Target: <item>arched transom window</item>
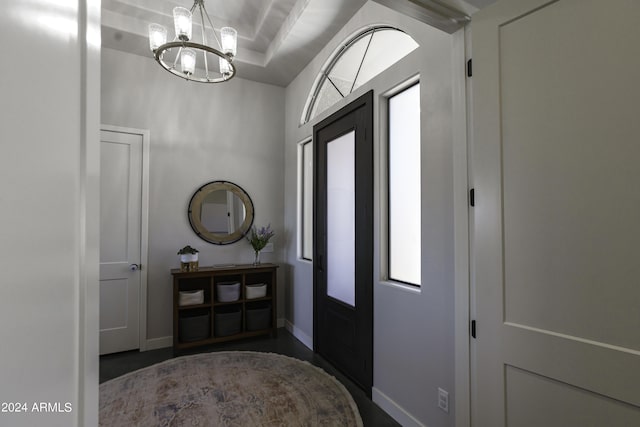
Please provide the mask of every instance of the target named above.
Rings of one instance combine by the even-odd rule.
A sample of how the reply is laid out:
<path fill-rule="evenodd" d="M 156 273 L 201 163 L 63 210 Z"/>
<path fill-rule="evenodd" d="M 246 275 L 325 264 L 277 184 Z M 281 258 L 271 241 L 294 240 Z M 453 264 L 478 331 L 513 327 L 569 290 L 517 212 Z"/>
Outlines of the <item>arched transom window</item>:
<path fill-rule="evenodd" d="M 397 28 L 386 26 L 375 26 L 366 28 L 348 39 L 341 46 L 329 59 L 325 64 L 317 77 L 307 100 L 301 120 L 302 124 L 306 123 L 408 54 L 419 46 L 412 37 Z"/>

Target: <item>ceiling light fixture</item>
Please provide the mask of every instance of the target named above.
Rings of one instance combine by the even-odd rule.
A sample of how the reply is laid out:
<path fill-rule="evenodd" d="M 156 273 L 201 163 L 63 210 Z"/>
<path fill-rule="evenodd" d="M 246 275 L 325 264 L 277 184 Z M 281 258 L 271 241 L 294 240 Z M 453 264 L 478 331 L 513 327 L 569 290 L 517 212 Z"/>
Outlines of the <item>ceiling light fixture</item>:
<path fill-rule="evenodd" d="M 236 54 L 237 46 L 237 31 L 230 27 L 224 27 L 220 29 L 220 39 L 216 34 L 213 24 L 204 6 L 204 0 L 195 0 L 190 10 L 183 7 L 175 7 L 173 10 L 175 37 L 173 41 L 167 43 L 167 30 L 164 26 L 153 23 L 149 25 L 149 39 L 150 47 L 157 62 L 166 70 L 177 76 L 187 80 L 208 83 L 217 83 L 227 81 L 235 75 L 236 71 L 232 61 Z M 195 42 L 192 38 L 192 16 L 197 7 L 199 12 L 202 27 L 201 36 L 202 43 Z M 208 23 L 219 48 L 210 47 L 207 43 L 207 32 L 206 23 Z M 202 54 L 204 69 L 196 67 L 196 63 L 198 55 Z M 214 67 L 210 69 L 211 61 Z"/>

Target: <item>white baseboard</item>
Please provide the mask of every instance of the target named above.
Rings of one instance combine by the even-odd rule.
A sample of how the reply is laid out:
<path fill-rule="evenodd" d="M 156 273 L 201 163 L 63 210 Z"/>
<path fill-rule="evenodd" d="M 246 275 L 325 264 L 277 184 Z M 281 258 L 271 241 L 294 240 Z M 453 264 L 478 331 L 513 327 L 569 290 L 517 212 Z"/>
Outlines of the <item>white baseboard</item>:
<path fill-rule="evenodd" d="M 167 337 L 162 337 L 150 339 L 146 339 L 146 348 L 141 351 L 146 351 L 159 349 L 173 346 L 173 336 L 165 336 Z"/>
<path fill-rule="evenodd" d="M 382 409 L 400 424 L 405 427 L 428 427 L 416 419 L 388 396 L 373 386 L 372 391 L 372 400 Z"/>
<path fill-rule="evenodd" d="M 285 320 L 284 327 L 296 338 L 300 341 L 306 346 L 313 351 L 313 339 L 289 321 Z"/>

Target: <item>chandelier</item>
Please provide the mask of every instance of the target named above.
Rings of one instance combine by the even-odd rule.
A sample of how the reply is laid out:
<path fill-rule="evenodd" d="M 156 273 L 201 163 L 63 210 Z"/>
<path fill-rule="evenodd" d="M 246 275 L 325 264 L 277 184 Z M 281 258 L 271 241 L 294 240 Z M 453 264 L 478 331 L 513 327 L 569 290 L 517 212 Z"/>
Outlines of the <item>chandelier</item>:
<path fill-rule="evenodd" d="M 237 50 L 237 31 L 230 27 L 224 27 L 220 29 L 220 39 L 216 34 L 213 24 L 204 6 L 204 0 L 195 0 L 190 10 L 183 7 L 175 7 L 173 10 L 175 37 L 173 41 L 167 42 L 167 30 L 164 26 L 153 23 L 149 25 L 149 38 L 150 48 L 154 55 L 155 59 L 164 69 L 177 76 L 187 80 L 205 83 L 217 83 L 229 80 L 235 75 L 236 69 L 232 62 Z M 201 26 L 201 43 L 196 42 L 192 37 L 192 18 L 194 11 L 199 11 Z M 207 22 L 217 44 L 217 48 L 207 44 Z M 202 59 L 202 63 L 197 64 L 198 58 Z"/>

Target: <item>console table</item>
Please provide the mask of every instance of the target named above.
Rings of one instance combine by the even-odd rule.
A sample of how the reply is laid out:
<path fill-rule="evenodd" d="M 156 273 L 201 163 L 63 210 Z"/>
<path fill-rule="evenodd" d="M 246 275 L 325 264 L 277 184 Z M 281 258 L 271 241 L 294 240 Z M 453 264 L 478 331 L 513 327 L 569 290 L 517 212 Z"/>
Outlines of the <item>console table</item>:
<path fill-rule="evenodd" d="M 174 352 L 204 345 L 269 334 L 275 337 L 277 333 L 276 308 L 276 292 L 277 284 L 276 273 L 278 266 L 274 264 L 256 264 L 223 266 L 201 267 L 196 271 L 185 272 L 178 269 L 172 269 L 173 283 L 173 342 Z M 184 295 L 197 295 L 201 300 L 184 305 Z M 237 296 L 230 296 L 226 289 L 238 289 Z M 255 289 L 260 291 L 256 298 Z M 183 305 L 180 304 L 182 292 Z"/>

